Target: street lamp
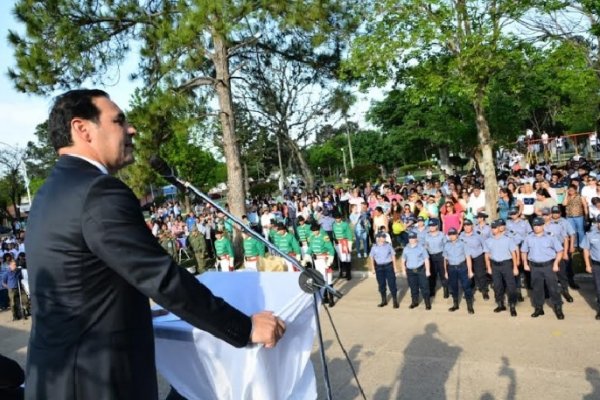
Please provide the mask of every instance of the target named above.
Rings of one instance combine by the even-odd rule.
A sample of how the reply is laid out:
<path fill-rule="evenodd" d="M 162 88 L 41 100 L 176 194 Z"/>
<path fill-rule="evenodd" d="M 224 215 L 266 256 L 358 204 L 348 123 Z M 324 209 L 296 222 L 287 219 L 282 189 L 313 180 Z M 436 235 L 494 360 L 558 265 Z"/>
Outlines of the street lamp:
<path fill-rule="evenodd" d="M 20 158 L 19 162 L 22 168 L 22 172 L 26 187 L 27 194 L 29 206 L 31 206 L 31 201 L 30 184 L 25 163 L 22 158 L 21 160 Z M 7 146 L 18 152 L 20 149 L 14 146 L 0 140 L 0 144 Z"/>

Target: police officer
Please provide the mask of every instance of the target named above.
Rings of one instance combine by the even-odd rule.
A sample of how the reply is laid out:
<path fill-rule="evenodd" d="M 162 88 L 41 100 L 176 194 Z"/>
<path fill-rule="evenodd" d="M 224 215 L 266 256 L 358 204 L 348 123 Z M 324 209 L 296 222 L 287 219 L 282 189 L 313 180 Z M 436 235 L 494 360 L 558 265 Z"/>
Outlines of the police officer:
<path fill-rule="evenodd" d="M 342 216 L 336 212 L 334 214 L 335 221 L 333 225 L 333 233 L 336 246 L 335 246 L 339 263 L 340 263 L 340 278 L 346 278 L 347 280 L 351 280 L 351 261 L 352 241 L 353 237 L 351 228 L 347 222 L 342 220 Z"/>
<path fill-rule="evenodd" d="M 386 241 L 386 236 L 385 232 L 378 232 L 376 235 L 376 243 L 372 247 L 369 255 L 371 260 L 371 266 L 370 270 L 375 273 L 377 279 L 379 291 L 381 296 L 381 302 L 377 307 L 383 307 L 387 305 L 386 282 L 392 296 L 393 304 L 393 308 L 399 308 L 397 295 L 396 274 L 397 270 L 396 263 L 395 252 L 391 244 Z"/>
<path fill-rule="evenodd" d="M 562 300 L 559 294 L 555 272 L 559 270 L 559 264 L 562 257 L 563 247 L 556 237 L 544 232 L 544 219 L 538 217 L 533 219 L 533 228 L 534 232 L 526 237 L 522 245 L 521 251 L 525 270 L 531 271 L 531 276 L 533 288 L 533 303 L 535 308 L 534 312 L 531 316 L 535 318 L 544 314 L 543 308 L 544 300 L 544 283 L 548 289 L 556 316 L 560 320 L 564 319 L 564 315 L 562 309 Z"/>
<path fill-rule="evenodd" d="M 520 276 L 520 266 L 522 262 L 521 260 L 521 256 L 519 248 L 520 243 L 520 237 L 514 232 L 506 229 L 506 221 L 503 219 L 497 219 L 498 223 L 500 232 L 511 239 L 517 247 L 516 251 L 517 259 L 517 266 L 519 270 L 519 274 L 514 277 L 515 281 L 517 297 L 517 301 L 522 302 L 524 301 L 521 291 Z"/>
<path fill-rule="evenodd" d="M 217 229 L 215 232 L 216 239 L 214 245 L 215 243 L 215 249 L 217 261 L 217 267 L 223 272 L 228 272 L 233 271 L 234 267 L 234 253 L 232 245 L 230 240 L 224 234 L 223 229 Z"/>
<path fill-rule="evenodd" d="M 425 247 L 425 237 L 427 236 L 428 232 L 428 228 L 425 224 L 425 220 L 422 216 L 418 216 L 416 220 L 416 224 L 413 226 L 412 231 L 414 231 L 417 235 L 418 240 L 419 244 L 420 244 Z"/>
<path fill-rule="evenodd" d="M 551 219 L 552 223 L 556 223 L 562 225 L 563 228 L 567 235 L 568 247 L 564 247 L 563 256 L 558 274 L 559 281 L 563 289 L 563 296 L 569 293 L 567 288 L 571 287 L 575 289 L 580 287 L 573 281 L 574 275 L 572 269 L 572 256 L 577 245 L 577 234 L 571 223 L 561 216 L 561 209 L 557 206 L 551 207 Z"/>
<path fill-rule="evenodd" d="M 509 219 L 506 223 L 506 230 L 512 234 L 519 249 L 523 241 L 532 230 L 530 223 L 527 220 L 523 219 L 519 213 L 519 208 L 514 207 L 509 210 Z M 523 263 L 519 261 L 519 277 L 516 278 L 518 293 L 520 302 L 521 300 L 521 288 L 524 287 L 531 289 L 530 272 L 522 270 Z"/>
<path fill-rule="evenodd" d="M 429 232 L 425 236 L 425 247 L 428 252 L 430 260 L 430 271 L 431 273 L 429 277 L 430 294 L 431 298 L 435 296 L 437 277 L 440 279 L 443 289 L 444 298 L 449 298 L 449 293 L 447 283 L 445 276 L 443 252 L 444 245 L 446 241 L 445 235 L 439 230 L 439 219 L 433 218 L 428 221 Z"/>
<path fill-rule="evenodd" d="M 243 240 L 244 258 L 244 263 L 245 269 L 250 270 L 256 271 L 260 262 L 260 258 L 264 257 L 265 249 L 263 243 L 259 241 L 243 230 L 242 233 Z"/>
<path fill-rule="evenodd" d="M 195 271 L 198 273 L 204 273 L 206 266 L 206 241 L 204 236 L 198 230 L 196 224 L 193 224 L 190 233 L 186 240 L 186 246 L 193 251 L 196 261 L 197 266 Z"/>
<path fill-rule="evenodd" d="M 329 237 L 326 233 L 321 231 L 321 227 L 316 223 L 311 226 L 311 234 L 308 240 L 307 256 L 311 258 L 314 268 L 322 274 L 324 281 L 330 284 L 332 283 L 327 271 L 328 268 L 333 262 L 335 251 Z M 333 295 L 329 294 L 328 291 L 324 291 L 323 300 L 324 304 L 329 303 L 330 308 L 335 305 Z"/>
<path fill-rule="evenodd" d="M 493 311 L 497 313 L 506 310 L 504 301 L 505 287 L 508 294 L 508 298 L 511 316 L 517 316 L 516 303 L 517 299 L 516 286 L 514 276 L 518 275 L 516 248 L 514 241 L 502 233 L 499 228 L 501 223 L 494 221 L 491 226 L 492 236 L 484 241 L 485 258 L 487 271 L 492 276 L 497 306 Z"/>
<path fill-rule="evenodd" d="M 404 247 L 401 258 L 401 268 L 407 279 L 410 288 L 412 301 L 409 308 L 414 310 L 419 304 L 419 288 L 427 310 L 431 310 L 431 303 L 429 291 L 429 284 L 427 279 L 430 274 L 430 270 L 429 257 L 427 252 L 423 246 L 418 240 L 417 232 L 411 231 L 408 234 L 408 244 Z"/>
<path fill-rule="evenodd" d="M 488 218 L 488 214 L 484 212 L 478 212 L 476 216 L 477 220 L 477 222 L 475 226 L 475 231 L 482 237 L 484 241 L 488 239 L 492 234 L 490 225 L 487 224 L 486 219 Z"/>
<path fill-rule="evenodd" d="M 597 229 L 590 230 L 585 236 L 581 246 L 583 250 L 584 261 L 586 266 L 586 272 L 591 273 L 595 284 L 597 307 L 597 313 L 595 317 L 596 320 L 600 320 L 600 216 L 596 217 Z"/>
<path fill-rule="evenodd" d="M 287 231 L 286 225 L 283 223 L 277 223 L 277 232 L 273 238 L 275 247 L 284 253 L 285 253 L 291 257 L 296 258 L 299 262 L 301 259 L 301 250 L 299 244 L 294 235 Z M 294 272 L 295 268 L 291 263 L 286 260 L 285 262 L 287 266 L 289 272 Z"/>
<path fill-rule="evenodd" d="M 473 301 L 473 295 L 470 280 L 473 276 L 472 261 L 469 255 L 465 244 L 462 240 L 458 240 L 458 231 L 453 227 L 448 230 L 448 240 L 444 245 L 443 255 L 444 259 L 445 274 L 453 299 L 453 305 L 448 311 L 453 312 L 459 309 L 459 281 L 465 296 L 467 304 L 467 309 L 469 314 L 474 314 Z"/>
<path fill-rule="evenodd" d="M 482 293 L 484 300 L 489 300 L 489 281 L 485 264 L 484 247 L 484 241 L 480 234 L 474 231 L 472 220 L 465 219 L 464 224 L 464 231 L 460 234 L 459 238 L 465 245 L 466 250 L 472 261 L 472 267 L 474 278 L 475 287 Z"/>
<path fill-rule="evenodd" d="M 572 237 L 573 241 L 575 236 L 570 237 L 568 232 L 566 226 L 552 219 L 551 209 L 545 208 L 542 211 L 542 216 L 545 222 L 544 231 L 549 234 L 556 237 L 563 247 L 562 258 L 560 262 L 559 269 L 556 274 L 561 286 L 561 292 L 566 301 L 570 303 L 574 301 L 569 292 L 568 280 L 566 272 L 566 264 L 568 260 L 568 248 L 569 250 Z M 567 222 L 574 235 L 575 232 Z"/>

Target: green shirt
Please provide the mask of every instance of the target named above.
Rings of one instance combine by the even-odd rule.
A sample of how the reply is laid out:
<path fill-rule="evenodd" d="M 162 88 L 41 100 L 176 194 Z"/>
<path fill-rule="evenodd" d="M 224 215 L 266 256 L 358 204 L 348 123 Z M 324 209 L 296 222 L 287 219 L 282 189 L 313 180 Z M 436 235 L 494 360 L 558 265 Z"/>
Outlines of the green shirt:
<path fill-rule="evenodd" d="M 227 255 L 228 255 L 232 258 L 234 257 L 234 253 L 231 242 L 228 238 L 224 237 L 220 239 L 215 241 L 215 248 L 217 256 L 217 257 L 221 257 Z"/>
<path fill-rule="evenodd" d="M 317 255 L 327 253 L 332 256 L 335 255 L 335 251 L 330 239 L 328 235 L 324 233 L 321 233 L 317 236 L 311 235 L 308 246 L 308 254 Z"/>
<path fill-rule="evenodd" d="M 248 237 L 243 240 L 244 256 L 247 257 L 254 257 L 258 256 L 263 257 L 265 252 L 264 245 L 256 239 L 252 237 Z"/>
<path fill-rule="evenodd" d="M 189 247 L 193 250 L 194 253 L 204 253 L 206 250 L 206 243 L 205 239 L 203 235 L 199 233 L 195 233 L 197 234 L 190 234 L 187 239 L 187 243 Z"/>
<path fill-rule="evenodd" d="M 333 224 L 333 228 L 334 238 L 337 240 L 346 239 L 348 240 L 352 240 L 352 233 L 349 224 L 345 221 L 337 222 L 337 221 Z"/>
<path fill-rule="evenodd" d="M 309 225 L 305 223 L 304 225 L 298 225 L 296 229 L 297 231 L 298 237 L 300 242 L 307 242 L 309 237 L 311 233 L 311 228 Z"/>
<path fill-rule="evenodd" d="M 298 242 L 294 236 L 287 231 L 283 236 L 277 233 L 274 237 L 274 244 L 278 249 L 287 254 L 291 253 L 300 254 L 301 252 L 300 247 Z"/>
<path fill-rule="evenodd" d="M 176 259 L 178 254 L 177 244 L 176 239 L 175 239 L 171 237 L 165 237 L 160 240 L 160 244 L 173 259 Z"/>

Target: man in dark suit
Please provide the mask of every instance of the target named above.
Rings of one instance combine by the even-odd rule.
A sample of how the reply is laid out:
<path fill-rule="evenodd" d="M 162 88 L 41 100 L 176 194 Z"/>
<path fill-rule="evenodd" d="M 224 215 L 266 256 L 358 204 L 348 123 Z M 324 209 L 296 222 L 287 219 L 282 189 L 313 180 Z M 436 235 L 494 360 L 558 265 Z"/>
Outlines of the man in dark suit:
<path fill-rule="evenodd" d="M 157 391 L 153 335 L 149 298 L 193 325 L 237 347 L 258 343 L 272 348 L 284 334 L 285 324 L 270 312 L 262 312 L 249 317 L 214 295 L 168 256 L 146 226 L 136 197 L 124 183 L 110 175 L 134 161 L 132 139 L 136 130 L 127 123 L 123 113 L 105 92 L 97 90 L 74 90 L 58 96 L 50 113 L 48 127 L 51 140 L 60 157 L 50 176 L 37 193 L 30 212 L 27 235 L 28 267 L 33 309 L 33 318 L 26 372 L 26 399 L 89 399 L 157 399 Z"/>

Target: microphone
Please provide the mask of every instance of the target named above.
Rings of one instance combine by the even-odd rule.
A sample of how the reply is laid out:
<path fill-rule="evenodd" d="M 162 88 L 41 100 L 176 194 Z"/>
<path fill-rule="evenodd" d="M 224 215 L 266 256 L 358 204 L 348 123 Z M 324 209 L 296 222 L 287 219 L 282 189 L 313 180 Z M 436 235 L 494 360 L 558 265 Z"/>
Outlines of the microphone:
<path fill-rule="evenodd" d="M 188 189 L 182 181 L 178 179 L 173 170 L 167 163 L 166 161 L 156 154 L 155 154 L 150 157 L 149 162 L 150 166 L 162 177 L 167 181 L 177 187 L 177 188 L 186 192 Z"/>

